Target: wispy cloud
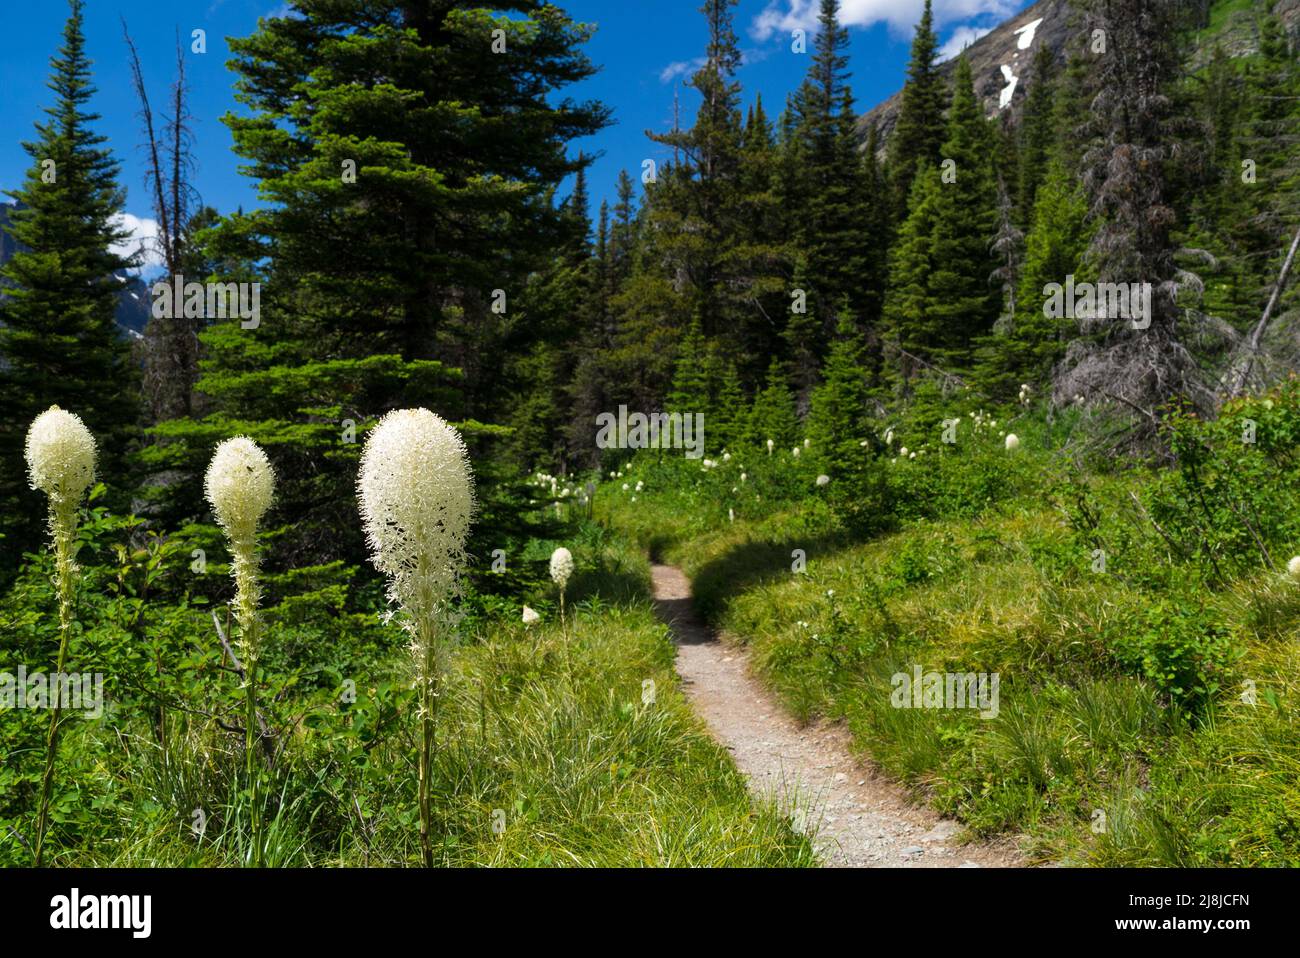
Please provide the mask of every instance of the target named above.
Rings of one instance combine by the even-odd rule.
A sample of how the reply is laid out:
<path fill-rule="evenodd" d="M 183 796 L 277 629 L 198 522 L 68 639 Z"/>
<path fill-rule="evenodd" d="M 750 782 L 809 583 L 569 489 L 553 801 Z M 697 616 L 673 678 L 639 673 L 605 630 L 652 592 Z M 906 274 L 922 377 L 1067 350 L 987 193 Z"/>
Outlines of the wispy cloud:
<path fill-rule="evenodd" d="M 661 70 L 659 77 L 661 83 L 669 83 L 680 76 L 693 74 L 703 66 L 706 60 L 703 56 L 685 61 L 677 61 L 670 63 Z"/>
<path fill-rule="evenodd" d="M 968 46 L 991 31 L 992 27 L 958 26 L 947 41 L 940 47 L 937 58 L 941 61 L 945 61 L 958 55 Z"/>
<path fill-rule="evenodd" d="M 840 23 L 849 26 L 864 27 L 884 22 L 896 33 L 905 37 L 919 20 L 924 6 L 924 0 L 841 0 Z M 769 0 L 767 6 L 752 21 L 748 32 L 760 43 L 779 33 L 785 35 L 796 29 L 816 30 L 819 6 L 818 0 Z M 1014 13 L 1018 5 L 1014 0 L 935 0 L 933 7 L 936 28 L 980 17 L 1006 18 Z"/>

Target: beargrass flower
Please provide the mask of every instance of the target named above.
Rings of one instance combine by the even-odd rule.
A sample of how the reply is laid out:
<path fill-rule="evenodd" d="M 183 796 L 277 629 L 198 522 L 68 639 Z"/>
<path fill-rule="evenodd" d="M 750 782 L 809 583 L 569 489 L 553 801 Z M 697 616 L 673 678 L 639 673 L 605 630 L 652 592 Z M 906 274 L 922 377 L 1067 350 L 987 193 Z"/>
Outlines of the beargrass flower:
<path fill-rule="evenodd" d="M 466 538 L 475 507 L 472 475 L 463 440 L 457 430 L 428 409 L 402 409 L 387 413 L 368 436 L 361 457 L 358 484 L 360 510 L 374 566 L 388 577 L 390 600 L 400 607 L 411 640 L 421 704 L 422 736 L 419 770 L 420 839 L 425 867 L 434 864 L 430 836 L 430 778 L 434 750 L 439 676 L 438 653 L 450 630 L 449 601 L 458 593 Z"/>
<path fill-rule="evenodd" d="M 83 497 L 94 479 L 97 449 L 93 436 L 78 415 L 62 410 L 56 405 L 43 412 L 32 422 L 26 435 L 25 452 L 30 487 L 45 493 L 48 501 L 48 525 L 55 557 L 54 582 L 58 598 L 60 640 L 55 675 L 62 675 L 65 668 L 73 620 L 76 577 L 77 511 Z M 49 805 L 57 750 L 62 697 L 55 697 L 46 744 L 45 764 L 39 800 L 34 852 L 35 866 L 40 867 L 43 861 L 44 841 L 49 819 Z"/>
<path fill-rule="evenodd" d="M 522 612 L 522 620 L 525 626 L 530 626 L 536 623 L 540 620 L 540 615 L 533 609 L 525 605 Z"/>
<path fill-rule="evenodd" d="M 1287 566 L 1288 572 L 1293 579 L 1300 580 L 1300 555 L 1291 558 L 1289 561 Z"/>
<path fill-rule="evenodd" d="M 830 483 L 830 478 L 828 475 L 822 474 L 816 478 L 816 485 L 819 487 L 823 487 Z"/>
<path fill-rule="evenodd" d="M 1020 439 L 1013 433 L 1011 433 L 1006 436 L 1005 443 L 1005 447 L 1008 452 L 1012 452 L 1018 449 L 1020 444 Z"/>
<path fill-rule="evenodd" d="M 551 578 L 563 591 L 574 570 L 574 561 L 571 553 L 566 547 L 557 547 L 550 558 L 549 570 Z"/>
<path fill-rule="evenodd" d="M 263 450 L 248 437 L 235 437 L 221 442 L 215 450 L 205 476 L 205 495 L 229 541 L 236 592 L 232 607 L 239 629 L 238 640 L 243 657 L 243 685 L 245 693 L 245 769 L 251 794 L 250 821 L 252 836 L 252 862 L 256 866 L 262 863 L 263 847 L 261 820 L 260 773 L 256 759 L 256 747 L 259 740 L 256 697 L 260 643 L 260 585 L 258 581 L 259 558 L 256 547 L 257 525 L 271 505 L 274 493 L 275 474 Z"/>
<path fill-rule="evenodd" d="M 774 445 L 774 440 L 769 438 L 766 443 L 769 456 L 773 453 Z"/>

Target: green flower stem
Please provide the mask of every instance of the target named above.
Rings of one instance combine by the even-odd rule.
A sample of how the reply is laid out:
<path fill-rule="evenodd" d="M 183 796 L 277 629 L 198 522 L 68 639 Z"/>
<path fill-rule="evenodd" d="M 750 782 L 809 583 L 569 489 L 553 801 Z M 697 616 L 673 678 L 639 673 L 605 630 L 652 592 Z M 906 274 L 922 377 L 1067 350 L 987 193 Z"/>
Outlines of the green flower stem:
<path fill-rule="evenodd" d="M 423 657 L 423 669 L 421 685 L 422 742 L 419 771 L 419 794 L 420 838 L 423 862 L 426 869 L 434 866 L 431 842 L 430 790 L 433 758 L 436 745 L 436 715 L 438 700 L 438 681 L 432 621 L 421 622 L 421 642 Z"/>
<path fill-rule="evenodd" d="M 235 614 L 240 627 L 241 641 L 245 655 L 245 745 L 246 773 L 250 791 L 250 827 L 252 839 L 252 865 L 261 868 L 263 861 L 263 845 L 261 821 L 260 771 L 257 755 L 259 740 L 257 716 L 256 689 L 258 665 L 258 636 L 259 623 L 257 611 L 259 592 L 256 579 L 256 558 L 253 540 L 232 541 L 236 585 Z"/>
<path fill-rule="evenodd" d="M 63 674 L 65 666 L 73 615 L 74 565 L 76 516 L 75 505 L 58 504 L 51 499 L 50 518 L 55 547 L 55 579 L 59 597 L 60 642 L 55 675 Z M 48 814 L 57 748 L 62 699 L 55 696 L 46 744 L 46 759 L 39 807 L 34 854 L 36 867 L 41 867 L 43 862 L 44 841 L 48 825 Z"/>

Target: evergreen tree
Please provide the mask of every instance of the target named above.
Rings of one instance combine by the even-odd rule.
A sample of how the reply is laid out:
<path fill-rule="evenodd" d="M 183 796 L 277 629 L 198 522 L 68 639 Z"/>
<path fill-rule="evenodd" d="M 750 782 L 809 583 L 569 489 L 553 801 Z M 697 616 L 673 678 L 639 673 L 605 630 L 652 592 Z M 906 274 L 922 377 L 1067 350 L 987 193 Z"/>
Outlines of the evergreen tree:
<path fill-rule="evenodd" d="M 825 344 L 832 331 L 829 324 L 840 308 L 849 308 L 859 326 L 868 322 L 868 292 L 876 292 L 866 284 L 871 247 L 881 245 L 880 224 L 868 221 L 870 208 L 859 150 L 857 116 L 848 82 L 847 30 L 838 23 L 839 0 L 821 0 L 815 51 L 808 74 L 793 101 L 796 120 L 795 134 L 801 141 L 799 169 L 803 180 L 798 193 L 807 201 L 798 218 L 800 240 L 805 251 L 818 313 L 827 323 L 819 339 Z"/>
<path fill-rule="evenodd" d="M 899 114 L 889 145 L 889 169 L 893 202 L 892 221 L 901 225 L 908 213 L 908 203 L 918 164 L 922 162 L 937 164 L 940 159 L 940 149 L 945 139 L 944 113 L 947 106 L 946 86 L 937 68 L 938 39 L 933 29 L 932 0 L 926 0 L 923 13 L 915 31 L 908 70 L 908 78 L 903 88 Z"/>
<path fill-rule="evenodd" d="M 693 75 L 690 84 L 703 98 L 692 129 L 649 135 L 653 141 L 669 146 L 684 155 L 684 163 L 669 177 L 654 206 L 670 263 L 677 274 L 677 289 L 688 297 L 692 314 L 699 317 L 704 335 L 710 338 L 729 328 L 738 311 L 729 295 L 731 288 L 729 269 L 737 239 L 736 220 L 742 125 L 739 103 L 740 87 L 734 76 L 742 60 L 733 26 L 733 8 L 738 0 L 706 0 L 700 9 L 706 19 L 709 37 L 703 66 Z"/>
<path fill-rule="evenodd" d="M 781 349 L 779 320 L 788 301 L 790 276 L 796 250 L 791 238 L 791 213 L 783 204 L 779 190 L 780 162 L 776 142 L 760 96 L 747 118 L 742 141 L 737 220 L 737 242 L 724 269 L 733 284 L 732 297 L 737 302 L 736 321 L 722 338 L 739 363 L 738 374 L 751 383 L 758 380 L 764 373 L 766 358 Z"/>
<path fill-rule="evenodd" d="M 1072 329 L 1070 320 L 1049 317 L 1044 310 L 1049 284 L 1065 284 L 1070 274 L 1080 283 L 1088 280 L 1081 260 L 1089 242 L 1086 201 L 1081 189 L 1060 158 L 1053 158 L 1036 193 L 1037 198 L 1032 215 L 1032 227 L 1025 239 L 1025 256 L 1018 281 L 1015 313 L 988 342 L 978 378 L 985 391 L 1005 399 L 1014 396 L 1021 384 L 1030 383 L 1041 395 L 1057 362 L 1063 357 Z"/>
<path fill-rule="evenodd" d="M 710 375 L 710 358 L 699 320 L 693 318 L 678 346 L 671 390 L 667 398 L 666 411 L 691 414 L 708 411 L 711 405 L 712 379 Z"/>
<path fill-rule="evenodd" d="M 6 412 L 0 423 L 0 501 L 6 538 L 4 554 L 14 560 L 38 543 L 43 509 L 25 481 L 23 447 L 27 429 L 34 417 L 53 404 L 80 415 L 97 440 L 100 450 L 99 475 L 119 502 L 125 490 L 124 454 L 134 438 L 141 414 L 138 371 L 115 324 L 115 309 L 121 281 L 114 273 L 130 263 L 109 249 L 127 238 L 114 221 L 125 200 L 117 182 L 118 167 L 93 125 L 100 117 L 87 109 L 95 92 L 85 48 L 83 0 L 71 0 L 61 48 L 51 60 L 50 88 L 55 101 L 43 111 L 48 119 L 36 125 L 37 138 L 22 145 L 33 161 L 21 188 L 7 194 L 17 201 L 7 228 L 18 249 L 0 273 L 6 298 L 0 304 L 0 399 Z"/>
<path fill-rule="evenodd" d="M 774 358 L 768 368 L 765 387 L 757 392 L 749 413 L 745 433 L 746 441 L 759 450 L 765 450 L 767 441 L 771 439 L 778 448 L 790 447 L 796 440 L 799 432 L 799 421 L 795 405 L 795 399 L 780 363 Z"/>
<path fill-rule="evenodd" d="M 861 441 L 866 437 L 863 424 L 867 414 L 868 386 L 864 373 L 863 345 L 859 334 L 847 311 L 840 316 L 835 339 L 830 348 L 821 385 L 813 392 L 806 430 L 814 460 L 832 480 L 840 477 L 851 464 L 862 456 Z"/>
<path fill-rule="evenodd" d="M 976 342 L 991 330 L 998 311 L 998 293 L 989 280 L 997 267 L 990 248 L 997 228 L 996 192 L 991 165 L 993 137 L 974 92 L 969 63 L 960 57 L 954 76 L 954 95 L 948 123 L 948 137 L 943 147 L 944 165 L 939 171 L 922 164 L 928 182 L 919 176 L 910 203 L 912 210 L 898 241 L 898 252 L 893 269 L 889 325 L 906 355 L 901 355 L 904 383 L 920 360 L 955 374 L 971 368 Z"/>
<path fill-rule="evenodd" d="M 1054 110 L 1056 98 L 1055 67 L 1055 55 L 1045 43 L 1036 52 L 1030 74 L 1028 92 L 1022 104 L 1018 134 L 1018 142 L 1017 225 L 1027 230 L 1030 225 L 1038 187 L 1044 177 L 1054 141 Z"/>
<path fill-rule="evenodd" d="M 933 340 L 938 346 L 934 355 L 940 365 L 952 367 L 951 371 L 969 368 L 971 349 L 978 338 L 989 331 L 998 313 L 998 292 L 989 280 L 997 265 L 989 249 L 996 230 L 996 188 L 990 163 L 992 135 L 975 92 L 968 60 L 959 57 L 953 81 L 954 90 L 943 154 L 945 162 L 951 161 L 956 180 L 939 188 L 931 251 L 933 273 L 929 281 L 933 297 L 930 320 L 934 323 Z"/>
<path fill-rule="evenodd" d="M 1091 400 L 1115 401 L 1129 414 L 1138 414 L 1130 440 L 1141 447 L 1158 441 L 1158 423 L 1172 400 L 1182 397 L 1206 411 L 1215 401 L 1180 333 L 1174 241 L 1171 232 L 1176 219 L 1168 183 L 1174 166 L 1191 162 L 1203 140 L 1203 129 L 1190 129 L 1173 94 L 1183 60 L 1181 47 L 1193 2 L 1178 0 L 1153 5 L 1141 0 L 1084 0 L 1087 31 L 1102 30 L 1111 50 L 1125 50 L 1125 56 L 1101 55 L 1096 58 L 1097 95 L 1092 100 L 1089 122 L 1091 144 L 1082 161 L 1091 214 L 1099 220 L 1090 242 L 1089 255 L 1101 282 L 1121 284 L 1148 283 L 1153 291 L 1149 316 L 1084 318 L 1085 348 L 1072 349 L 1069 366 L 1060 371 L 1055 388 L 1058 401 L 1082 395 Z"/>
<path fill-rule="evenodd" d="M 882 327 L 886 356 L 895 355 L 890 378 L 904 397 L 910 394 L 912 380 L 925 370 L 928 356 L 938 344 L 934 337 L 933 296 L 931 288 L 933 235 L 936 227 L 940 185 L 938 170 L 926 161 L 921 161 L 912 184 L 907 216 L 900 228 L 890 251 L 889 274 Z"/>
<path fill-rule="evenodd" d="M 226 116 L 238 153 L 258 180 L 265 208 L 226 218 L 212 242 L 263 283 L 261 323 L 255 330 L 218 322 L 205 337 L 210 351 L 199 388 L 213 400 L 213 414 L 199 422 L 168 424 L 158 432 L 186 440 L 164 450 L 177 466 L 196 468 L 216 437 L 244 431 L 268 448 L 281 476 L 274 515 L 286 519 L 273 547 L 301 567 L 362 556 L 351 495 L 360 440 L 368 422 L 396 406 L 427 406 L 460 423 L 483 469 L 501 468 L 484 450 L 522 392 L 521 384 L 554 362 L 537 342 L 570 335 L 570 275 L 549 275 L 540 267 L 571 243 L 575 218 L 552 201 L 557 185 L 587 162 L 567 155 L 567 140 L 596 132 L 608 121 L 605 107 L 555 95 L 595 70 L 580 50 L 592 28 L 574 25 L 559 9 L 526 0 L 506 0 L 490 12 L 467 0 L 415 5 L 392 0 L 339 0 L 303 5 L 293 17 L 264 18 L 253 36 L 231 41 L 238 99 L 249 113 Z M 479 534 L 492 535 L 495 507 L 485 502 Z M 492 52 L 496 30 L 504 31 L 504 50 Z M 554 413 L 547 409 L 546 436 L 554 433 Z"/>

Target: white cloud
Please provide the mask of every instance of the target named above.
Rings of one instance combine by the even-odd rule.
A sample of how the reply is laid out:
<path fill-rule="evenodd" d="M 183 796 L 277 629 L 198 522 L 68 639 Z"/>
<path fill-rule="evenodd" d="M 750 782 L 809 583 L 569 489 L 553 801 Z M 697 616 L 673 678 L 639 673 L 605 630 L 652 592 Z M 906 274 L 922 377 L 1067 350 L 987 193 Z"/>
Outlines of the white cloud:
<path fill-rule="evenodd" d="M 660 83 L 668 83 L 680 76 L 695 74 L 705 63 L 707 58 L 699 57 L 688 61 L 676 61 L 669 64 L 661 70 L 659 77 Z"/>
<path fill-rule="evenodd" d="M 897 35 L 908 37 L 923 12 L 924 0 L 842 0 L 839 19 L 846 26 L 864 27 L 883 22 Z M 769 0 L 767 6 L 751 23 L 750 32 L 760 43 L 779 33 L 788 36 L 793 29 L 816 30 L 819 7 L 817 0 Z M 978 17 L 990 17 L 1002 20 L 1013 14 L 1019 5 L 1015 0 L 934 0 L 933 11 L 936 28 Z"/>
<path fill-rule="evenodd" d="M 976 40 L 990 32 L 992 27 L 959 26 L 941 47 L 938 52 L 938 58 L 941 62 L 955 57 Z"/>
<path fill-rule="evenodd" d="M 113 224 L 120 229 L 127 231 L 130 235 L 123 241 L 110 247 L 111 251 L 123 257 L 129 257 L 143 249 L 143 254 L 136 267 L 128 271 L 132 273 L 151 272 L 164 266 L 157 239 L 159 228 L 156 220 L 138 217 L 125 211 L 114 215 Z"/>

